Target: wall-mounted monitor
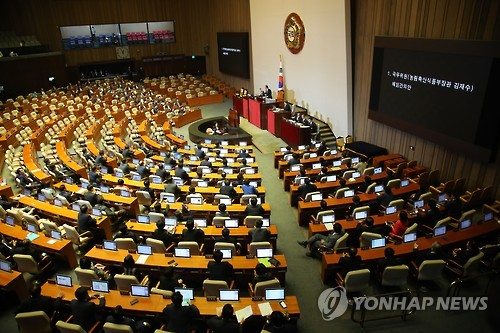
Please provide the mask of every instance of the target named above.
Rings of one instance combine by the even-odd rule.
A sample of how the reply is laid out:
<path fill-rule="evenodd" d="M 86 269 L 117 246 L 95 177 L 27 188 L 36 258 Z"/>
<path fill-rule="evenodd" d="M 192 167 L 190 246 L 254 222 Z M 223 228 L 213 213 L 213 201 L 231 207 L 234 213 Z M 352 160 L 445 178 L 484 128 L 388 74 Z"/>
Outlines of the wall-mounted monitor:
<path fill-rule="evenodd" d="M 219 72 L 220 72 L 244 78 L 250 78 L 249 59 L 249 34 L 246 32 L 218 32 L 217 35 Z"/>

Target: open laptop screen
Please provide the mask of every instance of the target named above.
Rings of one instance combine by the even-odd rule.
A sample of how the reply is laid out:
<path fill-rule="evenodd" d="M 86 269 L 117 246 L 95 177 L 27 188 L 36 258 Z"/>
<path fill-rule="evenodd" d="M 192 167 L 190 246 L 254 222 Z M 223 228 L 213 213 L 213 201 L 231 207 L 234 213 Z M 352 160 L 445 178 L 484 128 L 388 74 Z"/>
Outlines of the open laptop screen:
<path fill-rule="evenodd" d="M 104 240 L 103 243 L 103 248 L 107 250 L 111 250 L 115 251 L 117 250 L 117 246 L 115 242 L 113 241 Z"/>
<path fill-rule="evenodd" d="M 360 162 L 360 161 L 359 157 L 353 157 L 351 160 L 351 164 L 355 164 Z"/>
<path fill-rule="evenodd" d="M 0 259 L 0 270 L 7 272 L 11 272 L 12 270 L 11 271 L 11 266 L 10 262 L 3 260 Z"/>
<path fill-rule="evenodd" d="M 221 198 L 220 200 L 219 198 L 219 203 L 221 204 L 225 204 L 226 206 L 230 206 L 232 204 L 232 200 L 229 198 Z"/>
<path fill-rule="evenodd" d="M 405 187 L 409 185 L 409 181 L 408 179 L 404 179 L 402 180 L 401 181 L 401 187 Z"/>
<path fill-rule="evenodd" d="M 333 214 L 329 214 L 327 215 L 323 215 L 322 218 L 322 223 L 331 223 L 335 222 L 335 215 Z"/>
<path fill-rule="evenodd" d="M 301 167 L 302 166 L 295 164 L 297 165 L 293 165 L 290 167 L 290 171 L 299 171 Z"/>
<path fill-rule="evenodd" d="M 61 240 L 62 237 L 61 232 L 53 230 L 51 230 L 50 235 L 50 237 L 57 240 Z"/>
<path fill-rule="evenodd" d="M 386 210 L 385 214 L 387 215 L 396 213 L 397 209 L 397 207 L 393 206 L 388 206 L 386 209 Z"/>
<path fill-rule="evenodd" d="M 435 227 L 433 231 L 434 233 L 434 237 L 436 237 L 444 235 L 446 232 L 446 226 L 444 225 L 436 228 Z"/>
<path fill-rule="evenodd" d="M 193 300 L 194 298 L 194 290 L 191 288 L 174 288 L 174 292 L 179 292 L 183 297 L 183 299 L 188 300 Z"/>
<path fill-rule="evenodd" d="M 62 286 L 71 287 L 72 285 L 72 279 L 71 277 L 66 275 L 56 274 L 56 284 Z"/>
<path fill-rule="evenodd" d="M 493 219 L 493 213 L 491 212 L 487 212 L 489 213 L 485 213 L 484 216 L 483 220 L 486 222 L 487 221 L 489 221 Z"/>
<path fill-rule="evenodd" d="M 27 226 L 27 230 L 33 233 L 37 233 L 37 228 L 34 224 L 28 223 L 25 225 Z"/>
<path fill-rule="evenodd" d="M 72 210 L 79 212 L 80 212 L 80 205 L 77 203 L 73 203 L 72 206 Z"/>
<path fill-rule="evenodd" d="M 368 211 L 359 211 L 355 213 L 354 219 L 357 220 L 361 220 L 367 218 L 368 213 L 366 212 Z"/>
<path fill-rule="evenodd" d="M 362 175 L 358 172 L 355 172 L 350 176 L 355 179 L 360 177 Z"/>
<path fill-rule="evenodd" d="M 326 181 L 329 182 L 333 182 L 337 180 L 337 176 L 335 175 L 329 175 L 331 176 L 326 176 Z"/>
<path fill-rule="evenodd" d="M 109 187 L 107 186 L 102 185 L 101 187 L 100 185 L 100 191 L 103 193 L 109 193 Z"/>
<path fill-rule="evenodd" d="M 121 196 L 126 197 L 130 197 L 130 192 L 126 190 L 121 190 L 120 193 Z"/>
<path fill-rule="evenodd" d="M 466 229 L 470 227 L 471 227 L 472 223 L 473 222 L 469 219 L 465 219 L 467 220 L 460 221 L 460 225 L 459 226 L 460 230 Z"/>
<path fill-rule="evenodd" d="M 375 185 L 374 192 L 376 193 L 380 193 L 384 191 L 384 186 L 382 185 L 377 185 L 376 187 Z"/>
<path fill-rule="evenodd" d="M 334 161 L 333 162 L 333 167 L 339 167 L 341 166 L 341 162 L 340 160 L 336 160 Z"/>
<path fill-rule="evenodd" d="M 195 217 L 194 222 L 197 227 L 203 228 L 207 227 L 207 221 L 206 219 L 202 219 L 196 218 Z"/>
<path fill-rule="evenodd" d="M 203 197 L 193 196 L 195 197 L 190 197 L 190 203 L 192 204 L 201 205 L 203 202 Z"/>
<path fill-rule="evenodd" d="M 175 257 L 188 258 L 190 257 L 190 249 L 188 248 L 175 248 L 174 251 L 174 255 Z"/>
<path fill-rule="evenodd" d="M 321 163 L 313 163 L 312 165 L 312 169 L 321 169 L 322 166 Z"/>
<path fill-rule="evenodd" d="M 138 245 L 137 248 L 137 253 L 143 255 L 151 255 L 152 253 L 152 247 L 148 245 Z"/>
<path fill-rule="evenodd" d="M 414 202 L 414 207 L 415 209 L 422 208 L 424 205 L 424 200 L 419 200 Z"/>
<path fill-rule="evenodd" d="M 132 296 L 145 297 L 149 297 L 149 291 L 148 286 L 144 285 L 131 285 L 131 294 Z"/>
<path fill-rule="evenodd" d="M 226 228 L 238 228 L 239 224 L 237 219 L 228 219 L 224 221 L 224 224 Z"/>
<path fill-rule="evenodd" d="M 239 290 L 235 289 L 220 289 L 219 292 L 219 301 L 239 301 Z"/>
<path fill-rule="evenodd" d="M 223 259 L 231 259 L 232 257 L 232 250 L 230 249 L 219 249 L 223 255 Z"/>
<path fill-rule="evenodd" d="M 97 292 L 103 292 L 108 293 L 109 291 L 109 286 L 108 281 L 94 280 L 92 280 L 91 287 L 92 291 Z"/>
<path fill-rule="evenodd" d="M 100 216 L 102 215 L 101 210 L 97 208 L 93 208 L 92 211 L 92 215 L 95 216 Z"/>
<path fill-rule="evenodd" d="M 311 195 L 311 201 L 321 201 L 322 199 L 322 194 L 320 193 L 315 194 Z"/>
<path fill-rule="evenodd" d="M 273 256 L 273 249 L 271 248 L 265 248 L 259 249 L 260 248 L 256 249 L 256 254 L 257 258 L 272 258 Z"/>
<path fill-rule="evenodd" d="M 371 247 L 372 249 L 377 248 L 384 247 L 386 244 L 386 240 L 385 238 L 382 238 L 378 239 L 373 239 L 371 242 Z"/>
<path fill-rule="evenodd" d="M 63 205 L 61 200 L 56 198 L 55 200 L 54 198 L 54 205 L 60 207 Z"/>
<path fill-rule="evenodd" d="M 269 301 L 272 300 L 284 300 L 285 298 L 285 292 L 284 288 L 268 288 L 266 289 L 265 290 L 265 300 Z"/>
<path fill-rule="evenodd" d="M 177 219 L 174 217 L 166 217 L 164 221 L 165 221 L 165 225 L 168 227 L 173 227 L 177 225 Z"/>
<path fill-rule="evenodd" d="M 415 232 L 410 233 L 404 234 L 403 239 L 404 243 L 406 243 L 416 241 L 417 237 L 417 233 Z"/>
<path fill-rule="evenodd" d="M 14 218 L 13 217 L 8 215 L 5 220 L 6 224 L 11 225 L 9 226 L 14 226 L 15 222 Z"/>
<path fill-rule="evenodd" d="M 353 197 L 355 193 L 354 190 L 346 190 L 344 193 L 344 197 L 347 198 L 349 197 Z"/>
<path fill-rule="evenodd" d="M 382 173 L 382 167 L 376 167 L 378 168 L 374 168 L 374 174 L 377 174 Z"/>
<path fill-rule="evenodd" d="M 138 215 L 137 220 L 137 222 L 141 223 L 148 224 L 150 223 L 150 219 L 148 215 L 144 215 L 140 214 L 142 215 Z"/>

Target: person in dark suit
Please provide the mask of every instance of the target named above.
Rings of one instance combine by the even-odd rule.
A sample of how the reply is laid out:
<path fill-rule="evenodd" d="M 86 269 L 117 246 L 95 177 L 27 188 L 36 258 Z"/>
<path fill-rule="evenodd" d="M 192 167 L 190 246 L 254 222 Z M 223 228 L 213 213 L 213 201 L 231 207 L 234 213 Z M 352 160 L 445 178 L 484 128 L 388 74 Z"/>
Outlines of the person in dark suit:
<path fill-rule="evenodd" d="M 219 192 L 220 194 L 229 196 L 232 200 L 233 199 L 237 196 L 237 193 L 233 186 L 232 187 L 229 180 L 225 180 L 223 183 L 223 186 L 221 186 Z"/>
<path fill-rule="evenodd" d="M 293 153 L 292 157 L 288 162 L 288 167 L 290 167 L 296 164 L 300 164 L 300 157 L 297 153 Z"/>
<path fill-rule="evenodd" d="M 32 256 L 35 261 L 38 262 L 42 259 L 42 253 L 31 246 L 31 241 L 27 239 L 22 239 L 24 240 L 18 240 L 15 245 L 12 249 L 11 253 L 12 255 L 19 254 L 28 255 Z"/>
<path fill-rule="evenodd" d="M 129 230 L 126 224 L 122 224 L 119 228 L 119 231 L 115 234 L 114 239 L 115 240 L 118 238 L 131 238 L 137 245 L 138 241 L 138 237 L 136 235 L 136 234 Z"/>
<path fill-rule="evenodd" d="M 430 207 L 424 213 L 419 215 L 420 223 L 431 228 L 435 228 L 434 227 L 438 221 L 442 219 L 444 215 L 439 209 L 437 206 L 437 201 L 433 198 L 431 198 L 426 204 Z"/>
<path fill-rule="evenodd" d="M 262 205 L 258 204 L 256 198 L 252 198 L 249 200 L 249 204 L 246 207 L 244 213 L 245 211 L 246 216 L 263 216 L 265 212 L 264 207 L 263 209 Z"/>
<path fill-rule="evenodd" d="M 88 179 L 91 184 L 95 184 L 98 175 L 97 168 L 96 166 L 92 166 L 88 173 Z"/>
<path fill-rule="evenodd" d="M 248 234 L 251 238 L 251 242 L 265 242 L 269 241 L 270 237 L 270 231 L 266 228 L 262 228 L 263 222 L 262 220 L 257 220 L 253 229 L 249 230 Z"/>
<path fill-rule="evenodd" d="M 377 198 L 377 202 L 379 206 L 379 209 L 381 209 L 380 205 L 381 206 L 387 207 L 389 204 L 393 199 L 392 190 L 390 187 L 386 186 L 385 185 L 384 191 L 379 194 Z"/>
<path fill-rule="evenodd" d="M 358 186 L 357 190 L 360 192 L 365 193 L 370 185 L 372 184 L 372 180 L 370 176 L 368 175 L 367 174 L 364 178 L 364 182 Z"/>
<path fill-rule="evenodd" d="M 147 179 L 143 181 L 144 185 L 144 186 L 140 188 L 140 191 L 143 191 L 148 192 L 152 200 L 152 203 L 155 199 L 155 191 L 150 187 L 150 183 L 148 179 Z"/>
<path fill-rule="evenodd" d="M 428 260 L 438 260 L 443 259 L 443 255 L 441 250 L 441 246 L 439 242 L 434 242 L 428 251 L 420 251 L 416 252 L 415 259 L 414 257 L 413 261 L 418 268 L 421 265 L 423 261 Z"/>
<path fill-rule="evenodd" d="M 181 288 L 186 286 L 183 284 L 183 280 L 179 277 L 179 275 L 174 272 L 174 267 L 170 266 L 165 269 L 165 271 L 160 275 L 159 282 L 159 289 L 165 290 L 173 292 L 175 288 Z"/>
<path fill-rule="evenodd" d="M 104 236 L 104 232 L 98 228 L 96 220 L 89 215 L 88 211 L 88 207 L 85 205 L 80 206 L 80 211 L 78 215 L 77 224 L 78 228 L 78 232 L 81 233 L 88 231 L 92 233 L 94 242 L 98 244 L 101 243 Z"/>
<path fill-rule="evenodd" d="M 195 154 L 200 160 L 204 159 L 205 155 L 206 155 L 204 150 L 201 148 L 203 148 L 201 144 L 198 144 L 196 149 L 195 150 Z"/>
<path fill-rule="evenodd" d="M 131 318 L 128 317 L 124 315 L 123 309 L 121 305 L 117 305 L 106 318 L 105 321 L 111 323 L 121 325 L 127 325 L 134 329 L 135 326 L 135 321 Z"/>
<path fill-rule="evenodd" d="M 122 170 L 124 175 L 128 175 L 130 172 L 130 167 L 129 167 L 127 159 L 124 158 L 121 162 L 119 166 L 119 169 Z"/>
<path fill-rule="evenodd" d="M 346 214 L 352 217 L 355 209 L 361 207 L 362 205 L 360 197 L 358 195 L 354 195 L 352 198 L 352 204 L 349 206 Z"/>
<path fill-rule="evenodd" d="M 127 145 L 126 145 L 123 150 L 122 153 L 123 158 L 126 159 L 132 159 L 134 156 L 134 154 L 130 147 Z"/>
<path fill-rule="evenodd" d="M 220 280 L 228 282 L 228 284 L 233 280 L 234 276 L 234 270 L 232 265 L 227 261 L 222 261 L 223 255 L 221 251 L 217 249 L 213 251 L 213 261 L 209 261 L 207 265 L 207 271 L 209 280 Z"/>
<path fill-rule="evenodd" d="M 182 193 L 182 192 L 179 187 L 175 184 L 174 180 L 169 174 L 166 179 L 166 183 L 164 187 L 164 192 L 171 193 L 173 193 L 177 199 Z"/>
<path fill-rule="evenodd" d="M 189 179 L 189 175 L 188 174 L 183 168 L 184 166 L 182 162 L 180 162 L 175 169 L 175 176 L 180 178 L 184 181 L 186 181 Z"/>
<path fill-rule="evenodd" d="M 235 245 L 235 248 L 237 253 L 235 254 L 239 254 L 241 249 L 241 244 L 238 243 L 234 237 L 233 239 L 230 235 L 230 229 L 225 227 L 224 227 L 221 232 L 221 236 L 217 237 L 214 238 L 214 244 L 218 242 L 229 243 Z"/>
<path fill-rule="evenodd" d="M 22 301 L 19 307 L 15 310 L 15 314 L 27 312 L 40 311 L 44 311 L 50 318 L 54 312 L 56 305 L 51 297 L 41 295 L 41 287 L 39 283 L 35 282 L 30 289 L 30 296 L 26 300 Z"/>
<path fill-rule="evenodd" d="M 165 180 L 167 176 L 167 174 L 169 174 L 167 170 L 164 169 L 164 165 L 160 163 L 157 168 L 155 175 L 159 176 L 162 180 Z"/>
<path fill-rule="evenodd" d="M 462 266 L 471 258 L 477 255 L 480 251 L 476 241 L 472 240 L 469 240 L 466 244 L 466 246 L 464 247 L 454 249 L 452 253 L 453 254 L 452 261 Z"/>
<path fill-rule="evenodd" d="M 199 311 L 194 305 L 182 306 L 183 298 L 179 292 L 175 292 L 172 297 L 172 304 L 167 305 L 163 310 L 163 318 L 166 325 L 166 330 L 171 332 L 182 333 L 189 333 L 193 322 L 199 315 Z"/>
<path fill-rule="evenodd" d="M 93 185 L 88 185 L 85 193 L 84 194 L 83 198 L 87 201 L 93 206 L 97 203 L 97 195 L 94 191 L 94 189 Z"/>
<path fill-rule="evenodd" d="M 201 162 L 200 161 L 200 166 L 206 166 L 211 168 L 212 166 L 212 161 L 211 163 L 208 156 L 205 156 Z"/>
<path fill-rule="evenodd" d="M 222 203 L 221 202 L 218 206 L 219 210 L 215 215 L 217 217 L 229 217 L 229 212 L 228 214 L 226 204 Z"/>
<path fill-rule="evenodd" d="M 395 252 L 393 248 L 387 247 L 384 251 L 384 258 L 379 260 L 377 263 L 376 268 L 376 273 L 379 278 L 380 281 L 381 279 L 384 271 L 387 267 L 400 265 L 404 262 L 399 258 L 395 257 Z"/>
<path fill-rule="evenodd" d="M 297 329 L 296 325 L 287 317 L 280 311 L 273 311 L 269 317 L 267 322 L 262 329 L 271 333 L 296 333 Z"/>
<path fill-rule="evenodd" d="M 98 310 L 104 307 L 105 303 L 104 295 L 99 297 L 99 304 L 98 306 L 94 303 L 90 301 L 91 297 L 89 296 L 87 287 L 80 286 L 75 292 L 76 299 L 72 300 L 70 304 L 71 314 L 72 312 L 73 318 L 72 323 L 79 325 L 85 330 L 88 331 L 98 320 Z"/>
<path fill-rule="evenodd" d="M 234 314 L 234 310 L 232 304 L 225 304 L 222 309 L 221 315 L 211 318 L 207 321 L 207 325 L 210 330 L 214 333 L 228 333 L 239 332 L 240 327 Z"/>
<path fill-rule="evenodd" d="M 140 160 L 136 170 L 136 172 L 140 174 L 141 178 L 144 178 L 149 176 L 151 172 L 149 168 L 148 167 L 144 165 L 144 161 L 142 160 Z"/>
<path fill-rule="evenodd" d="M 352 247 L 359 248 L 360 246 L 360 237 L 363 232 L 375 232 L 374 228 L 373 227 L 374 222 L 373 218 L 369 216 L 364 221 L 360 221 L 357 225 L 355 229 L 349 231 L 349 235 L 347 239 L 346 244 L 347 246 Z"/>
<path fill-rule="evenodd" d="M 203 243 L 204 239 L 204 231 L 200 229 L 195 227 L 193 219 L 188 219 L 186 223 L 186 229 L 183 230 L 182 235 L 181 237 L 182 241 L 194 241 L 198 243 L 199 244 Z"/>
<path fill-rule="evenodd" d="M 310 182 L 312 181 L 308 178 L 306 178 L 304 182 L 298 189 L 299 196 L 303 199 L 305 199 L 306 195 L 309 193 L 317 191 L 317 186 L 314 184 Z"/>
<path fill-rule="evenodd" d="M 163 228 L 165 228 L 165 221 L 163 220 L 159 220 L 156 224 L 156 230 L 153 232 L 151 237 L 157 240 L 158 240 L 162 241 L 165 246 L 166 247 L 171 246 L 170 245 L 173 241 L 173 235 Z"/>
<path fill-rule="evenodd" d="M 272 92 L 270 88 L 269 89 L 268 85 L 265 85 L 264 94 L 265 97 L 268 98 L 272 98 Z"/>
<path fill-rule="evenodd" d="M 95 160 L 95 164 L 103 166 L 107 166 L 107 163 L 104 150 L 100 150 L 98 155 Z"/>
<path fill-rule="evenodd" d="M 361 258 L 357 253 L 357 249 L 355 248 L 349 248 L 348 252 L 344 256 L 340 258 L 338 263 L 340 267 L 340 271 L 341 275 L 345 277 L 346 274 L 350 271 L 352 271 L 360 269 L 362 263 L 362 259 Z"/>
<path fill-rule="evenodd" d="M 274 279 L 274 275 L 270 272 L 264 264 L 260 263 L 258 263 L 255 268 L 254 273 L 254 277 L 252 283 L 254 288 L 257 283 L 267 281 Z"/>

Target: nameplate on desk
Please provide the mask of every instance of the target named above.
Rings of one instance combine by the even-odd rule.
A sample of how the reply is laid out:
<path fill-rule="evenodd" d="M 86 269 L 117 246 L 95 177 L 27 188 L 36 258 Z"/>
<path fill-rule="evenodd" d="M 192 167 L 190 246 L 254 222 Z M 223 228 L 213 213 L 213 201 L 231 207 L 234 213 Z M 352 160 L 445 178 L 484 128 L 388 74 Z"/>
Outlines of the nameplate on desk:
<path fill-rule="evenodd" d="M 255 257 L 256 256 L 250 255 L 246 255 L 246 259 L 254 259 Z"/>
<path fill-rule="evenodd" d="M 213 302 L 217 301 L 217 297 L 215 296 L 207 296 L 206 299 L 208 301 L 213 301 Z"/>

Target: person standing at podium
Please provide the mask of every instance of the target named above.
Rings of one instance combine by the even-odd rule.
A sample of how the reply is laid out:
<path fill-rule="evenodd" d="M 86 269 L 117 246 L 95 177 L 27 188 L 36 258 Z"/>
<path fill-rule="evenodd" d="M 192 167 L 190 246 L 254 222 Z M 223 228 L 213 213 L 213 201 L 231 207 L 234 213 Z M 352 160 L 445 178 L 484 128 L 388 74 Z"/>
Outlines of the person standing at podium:
<path fill-rule="evenodd" d="M 272 92 L 270 88 L 269 88 L 267 84 L 265 87 L 264 93 L 266 98 L 272 98 Z"/>

